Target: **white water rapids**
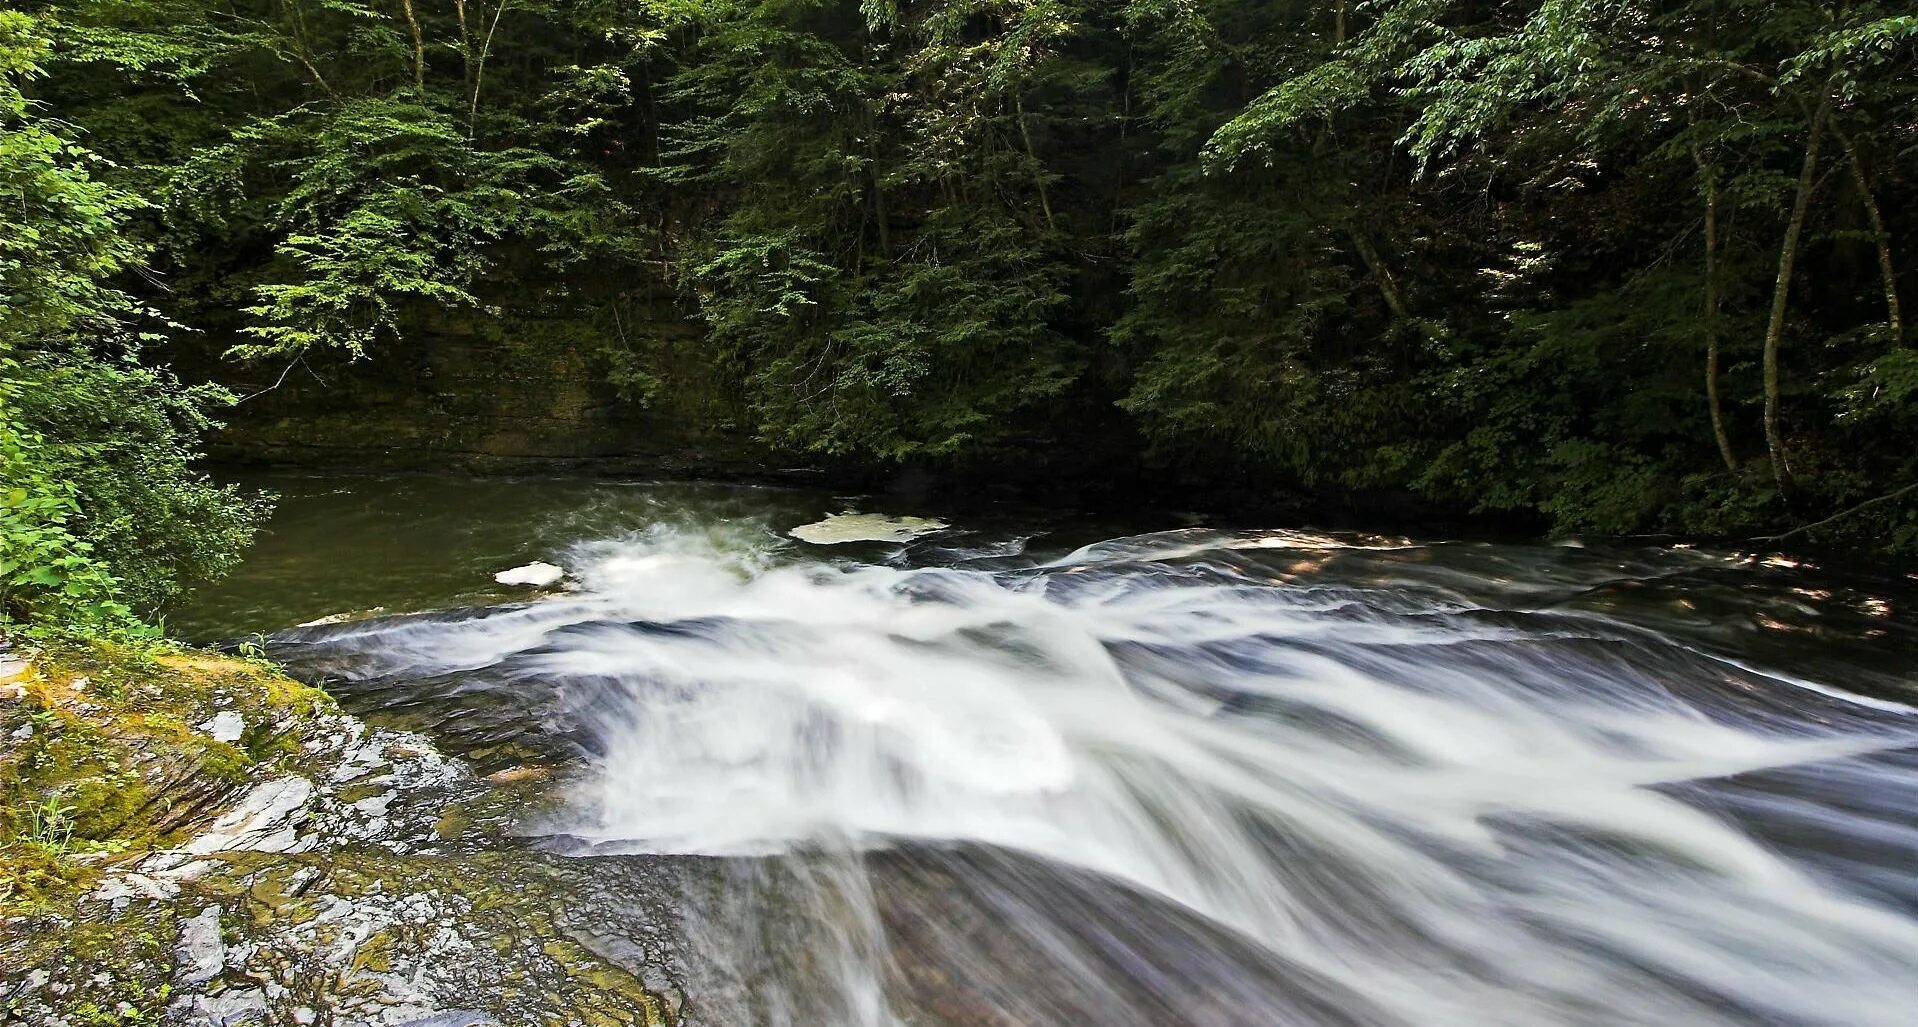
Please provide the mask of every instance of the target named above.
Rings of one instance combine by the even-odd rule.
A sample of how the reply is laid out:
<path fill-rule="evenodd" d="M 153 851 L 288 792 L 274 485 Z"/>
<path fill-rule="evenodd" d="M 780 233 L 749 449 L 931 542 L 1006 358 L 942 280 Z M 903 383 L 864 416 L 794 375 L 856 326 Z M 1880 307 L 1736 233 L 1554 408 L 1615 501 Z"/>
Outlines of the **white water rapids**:
<path fill-rule="evenodd" d="M 458 617 L 401 618 L 326 629 L 325 644 L 355 653 L 348 677 L 448 681 L 472 700 L 517 693 L 591 753 L 550 833 L 575 852 L 718 857 L 714 878 L 686 896 L 686 955 L 709 991 L 690 1000 L 696 1022 L 757 1024 L 1012 1024 L 1713 1025 L 1909 1025 L 1918 1017 L 1918 719 L 1898 703 L 1861 698 L 1603 616 L 1471 598 L 1418 550 L 1307 535 L 1182 532 L 1102 543 L 1045 563 L 965 553 L 936 567 L 772 559 L 770 536 L 747 543 L 661 531 L 571 552 L 581 589 L 564 597 Z M 1344 557 L 1405 563 L 1404 583 L 1387 571 L 1343 579 L 1325 568 Z"/>

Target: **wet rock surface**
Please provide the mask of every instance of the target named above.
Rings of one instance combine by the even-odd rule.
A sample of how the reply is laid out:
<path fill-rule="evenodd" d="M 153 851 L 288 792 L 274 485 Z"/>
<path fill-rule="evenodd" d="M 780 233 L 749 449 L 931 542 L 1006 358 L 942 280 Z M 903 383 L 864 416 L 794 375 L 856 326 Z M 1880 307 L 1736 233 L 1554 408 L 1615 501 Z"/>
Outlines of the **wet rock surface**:
<path fill-rule="evenodd" d="M 675 953 L 663 928 L 671 910 L 592 894 L 624 876 L 630 894 L 644 894 L 645 860 L 574 860 L 535 851 L 513 838 L 509 825 L 531 805 L 536 772 L 484 780 L 416 734 L 373 727 L 339 712 L 323 697 L 255 665 L 149 667 L 114 692 L 137 701 L 78 709 L 66 667 L 16 665 L 24 692 L 0 716 L 6 732 L 32 726 L 31 744 L 9 748 L 1 765 L 14 870 L 0 885 L 0 1023 L 54 1027 L 117 1023 L 418 1027 L 686 1023 Z M 58 844 L 31 833 L 30 803 L 70 804 L 115 781 L 142 794 L 139 811 L 107 830 L 107 818 L 81 819 L 82 837 Z M 187 742 L 203 738 L 217 757 L 234 719 L 265 726 L 279 716 L 277 740 L 237 767 L 207 760 Z M 163 713 L 186 725 L 214 722 L 219 730 L 142 736 L 133 727 Z M 115 742 L 82 760 L 57 744 L 90 726 Z M 212 682 L 225 684 L 233 709 L 208 717 Z M 142 691 L 145 677 L 168 681 L 172 699 Z M 52 869 L 36 877 L 17 868 L 42 858 Z M 177 687 L 190 676 L 202 689 Z"/>

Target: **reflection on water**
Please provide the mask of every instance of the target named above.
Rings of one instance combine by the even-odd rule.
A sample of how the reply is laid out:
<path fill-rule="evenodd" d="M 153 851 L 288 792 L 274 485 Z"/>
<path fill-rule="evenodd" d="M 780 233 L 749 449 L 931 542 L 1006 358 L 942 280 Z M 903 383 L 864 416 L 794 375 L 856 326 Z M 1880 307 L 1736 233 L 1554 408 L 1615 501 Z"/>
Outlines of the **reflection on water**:
<path fill-rule="evenodd" d="M 838 507 L 829 496 L 694 488 L 440 482 L 472 502 L 407 508 L 417 483 L 362 483 L 282 522 L 372 526 L 388 583 L 353 592 L 351 533 L 281 561 L 272 548 L 244 572 L 260 583 L 326 565 L 330 583 L 275 607 L 212 596 L 193 615 L 209 634 L 284 624 L 349 606 L 465 608 L 281 631 L 272 651 L 361 709 L 407 718 L 485 763 L 538 758 L 564 763 L 562 805 L 528 830 L 563 852 L 698 857 L 678 905 L 695 1021 L 719 1024 L 1904 1024 L 1918 1005 L 1918 720 L 1908 706 L 1914 633 L 1908 582 L 1862 580 L 1723 554 L 1671 549 L 1442 544 L 1349 535 L 1185 529 L 1075 545 L 1090 527 L 1016 523 L 842 554 L 781 539 L 783 529 Z M 548 557 L 576 572 L 575 592 L 502 603 L 485 588 L 493 569 Z"/>

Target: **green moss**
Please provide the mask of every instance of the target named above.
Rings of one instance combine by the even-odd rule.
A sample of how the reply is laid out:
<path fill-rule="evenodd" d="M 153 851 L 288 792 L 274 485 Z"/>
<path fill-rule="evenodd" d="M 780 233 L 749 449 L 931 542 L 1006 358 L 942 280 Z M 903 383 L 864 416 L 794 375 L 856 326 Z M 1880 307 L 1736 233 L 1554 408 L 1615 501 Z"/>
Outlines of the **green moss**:
<path fill-rule="evenodd" d="M 390 932 L 382 931 L 370 936 L 357 947 L 350 967 L 357 972 L 368 972 L 387 973 L 393 971 L 395 940 Z"/>
<path fill-rule="evenodd" d="M 452 809 L 445 814 L 434 824 L 434 835 L 444 842 L 456 840 L 467 832 L 472 827 L 472 821 L 462 810 Z"/>
<path fill-rule="evenodd" d="M 18 841 L 0 847 L 0 909 L 14 915 L 30 915 L 45 909 L 47 903 L 83 891 L 97 880 L 98 868 L 72 859 L 62 852 L 30 842 Z"/>
<path fill-rule="evenodd" d="M 217 813 L 231 788 L 260 775 L 304 770 L 295 739 L 333 704 L 259 664 L 188 652 L 101 643 L 50 648 L 35 660 L 23 698 L 0 705 L 0 729 L 34 728 L 27 740 L 0 753 L 0 913 L 30 920 L 0 940 L 7 967 L 45 969 L 61 985 L 56 1007 L 69 1023 L 134 1023 L 158 1018 L 166 1005 L 181 917 L 218 903 L 229 941 L 267 944 L 260 957 L 277 963 L 303 1004 L 378 1000 L 379 979 L 431 952 L 431 932 L 395 922 L 358 944 L 344 973 L 300 977 L 299 959 L 342 941 L 340 923 L 320 921 L 320 910 L 407 895 L 430 895 L 462 932 L 512 965 L 516 983 L 484 995 L 488 1007 L 515 1010 L 529 1023 L 666 1024 L 669 1008 L 636 977 L 570 940 L 556 913 L 574 903 L 570 881 L 520 850 L 398 856 L 375 849 L 296 854 L 233 852 L 212 856 L 175 902 L 135 898 L 115 904 L 82 900 L 112 863 L 174 840 Z M 491 792 L 446 809 L 435 829 L 444 840 L 485 838 L 527 802 L 530 775 L 515 775 Z M 66 845 L 33 839 L 34 805 L 53 802 L 73 829 Z M 217 742 L 196 727 L 221 710 L 238 710 L 249 726 L 240 744 Z M 336 793 L 348 802 L 384 793 L 385 788 L 365 783 Z M 270 948 L 289 931 L 303 936 L 299 949 L 278 955 Z M 0 1001 L 0 1023 L 43 1015 L 24 1005 L 17 1016 Z M 85 690 L 71 689 L 74 677 L 89 677 Z"/>
<path fill-rule="evenodd" d="M 574 996 L 577 1011 L 589 1024 L 602 1025 L 642 1023 L 651 1025 L 669 1023 L 669 1014 L 659 997 L 646 988 L 643 983 L 627 971 L 606 963 L 575 942 L 562 939 L 545 943 L 541 952 L 557 964 L 568 977 L 589 987 L 577 989 Z"/>
<path fill-rule="evenodd" d="M 265 762 L 298 758 L 302 725 L 336 708 L 323 693 L 285 677 L 266 665 L 148 642 L 47 639 L 29 669 L 14 679 L 26 694 L 0 707 L 0 731 L 10 736 L 26 728 L 26 736 L 0 750 L 0 847 L 13 856 L 0 871 L 0 903 L 82 886 L 97 875 L 78 859 L 139 853 L 173 840 L 190 825 L 180 822 L 210 795 L 242 783 Z M 237 710 L 250 727 L 242 746 L 217 740 L 195 727 L 222 710 Z M 63 825 L 59 845 L 44 844 L 44 810 L 58 810 Z"/>
<path fill-rule="evenodd" d="M 318 869 L 303 861 L 283 861 L 265 866 L 250 875 L 250 883 L 246 893 L 248 914 L 256 927 L 273 923 L 306 923 L 317 915 L 315 904 L 304 897 L 304 889 L 320 874 Z"/>
<path fill-rule="evenodd" d="M 336 794 L 340 802 L 349 804 L 359 801 L 384 795 L 390 790 L 384 784 L 363 783 L 350 785 L 340 789 Z"/>
<path fill-rule="evenodd" d="M 39 919 L 9 940 L 7 955 L 11 964 L 42 969 L 65 991 L 61 1009 L 71 1023 L 124 1023 L 158 1022 L 171 995 L 172 945 L 179 929 L 170 905 L 135 901 L 116 911 L 85 917 L 70 898 L 62 903 L 49 902 L 39 912 Z M 0 1001 L 0 1022 L 12 1022 L 8 1006 Z"/>

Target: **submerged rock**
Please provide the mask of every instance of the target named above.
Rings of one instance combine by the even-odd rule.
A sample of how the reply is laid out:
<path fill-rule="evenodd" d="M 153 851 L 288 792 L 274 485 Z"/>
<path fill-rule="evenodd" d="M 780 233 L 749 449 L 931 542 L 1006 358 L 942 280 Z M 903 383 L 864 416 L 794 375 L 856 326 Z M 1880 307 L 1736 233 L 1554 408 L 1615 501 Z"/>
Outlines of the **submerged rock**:
<path fill-rule="evenodd" d="M 336 613 L 300 623 L 297 627 L 319 627 L 353 622 L 379 616 L 385 612 L 385 607 L 373 607 L 366 609 Z"/>
<path fill-rule="evenodd" d="M 494 581 L 504 585 L 544 588 L 554 586 L 564 580 L 567 573 L 564 568 L 545 562 L 537 561 L 494 574 Z"/>
<path fill-rule="evenodd" d="M 905 542 L 944 530 L 950 526 L 945 522 L 923 517 L 889 517 L 884 515 L 847 512 L 829 516 L 819 521 L 791 528 L 788 534 L 792 537 L 808 543 L 826 545 L 853 542 Z"/>

